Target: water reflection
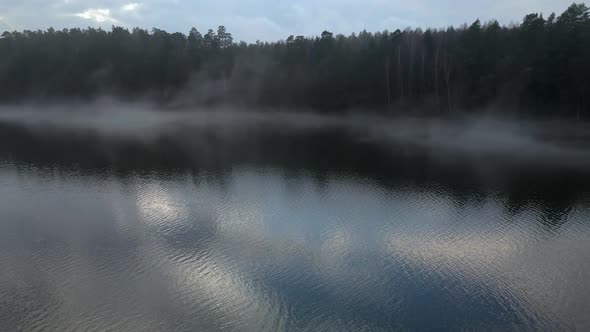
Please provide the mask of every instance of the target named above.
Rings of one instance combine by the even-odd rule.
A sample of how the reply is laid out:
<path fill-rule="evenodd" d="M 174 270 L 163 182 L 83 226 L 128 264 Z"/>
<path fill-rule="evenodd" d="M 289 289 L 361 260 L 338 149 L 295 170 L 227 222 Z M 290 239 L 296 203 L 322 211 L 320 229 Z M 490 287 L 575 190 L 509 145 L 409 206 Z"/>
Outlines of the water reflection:
<path fill-rule="evenodd" d="M 428 152 L 363 143 L 344 133 L 307 133 L 289 138 L 262 132 L 248 140 L 266 152 L 262 154 L 241 153 L 243 146 L 208 136 L 208 142 L 221 141 L 220 146 L 195 144 L 203 134 L 194 134 L 188 143 L 169 136 L 148 144 L 130 139 L 106 140 L 91 133 L 80 133 L 73 139 L 62 133 L 42 136 L 17 128 L 5 129 L 16 144 L 0 142 L 0 265 L 0 330 L 120 330 L 124 331 L 179 330 L 429 330 L 433 328 L 451 330 L 561 330 L 590 328 L 586 309 L 590 295 L 586 280 L 590 274 L 588 177 L 582 172 L 500 165 L 490 174 L 478 164 L 438 159 Z M 344 149 L 326 149 L 330 146 L 348 146 Z"/>

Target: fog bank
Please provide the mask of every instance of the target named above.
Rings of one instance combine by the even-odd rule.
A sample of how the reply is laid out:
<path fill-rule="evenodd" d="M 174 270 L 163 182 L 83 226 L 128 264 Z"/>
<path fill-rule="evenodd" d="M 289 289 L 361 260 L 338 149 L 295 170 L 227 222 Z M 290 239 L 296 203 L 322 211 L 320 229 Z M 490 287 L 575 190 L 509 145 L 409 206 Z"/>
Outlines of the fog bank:
<path fill-rule="evenodd" d="M 337 130 L 352 135 L 362 142 L 400 147 L 429 149 L 434 154 L 450 159 L 457 154 L 485 161 L 489 157 L 500 158 L 505 161 L 576 167 L 590 166 L 590 150 L 587 146 L 590 139 L 590 129 L 586 125 L 567 122 L 527 121 L 488 116 L 445 118 L 386 117 L 360 114 L 356 112 L 346 116 L 330 116 L 292 110 L 246 110 L 229 107 L 171 110 L 162 110 L 147 104 L 125 104 L 106 101 L 87 105 L 54 105 L 46 107 L 26 106 L 0 107 L 0 124 L 21 126 L 39 135 L 51 132 L 91 132 L 106 140 L 121 138 L 144 140 L 148 142 L 163 136 L 172 137 L 179 135 L 186 138 L 205 130 L 215 133 L 239 145 L 241 139 L 254 136 L 261 131 L 285 134 L 299 134 L 311 131 L 317 132 Z"/>

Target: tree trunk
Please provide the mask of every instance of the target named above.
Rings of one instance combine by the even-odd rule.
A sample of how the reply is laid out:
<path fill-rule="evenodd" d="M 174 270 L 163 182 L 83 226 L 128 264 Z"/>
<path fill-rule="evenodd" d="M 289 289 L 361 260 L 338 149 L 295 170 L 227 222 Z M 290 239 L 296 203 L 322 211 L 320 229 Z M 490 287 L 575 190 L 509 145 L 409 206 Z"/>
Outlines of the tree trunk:
<path fill-rule="evenodd" d="M 390 80 L 389 76 L 390 66 L 390 59 L 389 55 L 387 55 L 385 61 L 385 66 L 386 78 L 387 92 L 388 108 L 391 109 L 391 97 Z"/>
<path fill-rule="evenodd" d="M 420 93 L 421 97 L 424 93 L 425 87 L 425 65 L 426 51 L 424 47 L 422 47 L 421 58 L 421 76 L 420 89 Z"/>
<path fill-rule="evenodd" d="M 452 113 L 452 109 L 451 92 L 451 88 L 449 82 L 449 80 L 447 80 L 447 95 L 448 107 L 449 113 Z"/>
<path fill-rule="evenodd" d="M 412 34 L 410 34 L 408 44 L 409 42 L 409 47 L 408 68 L 408 84 L 407 93 L 410 99 L 412 99 L 412 94 L 414 86 L 413 78 L 414 74 L 413 72 L 414 70 L 413 66 L 415 53 L 414 51 L 413 42 L 413 38 Z"/>
<path fill-rule="evenodd" d="M 404 94 L 403 75 L 403 68 L 401 64 L 401 46 L 402 45 L 398 46 L 398 84 L 400 88 L 400 100 L 402 100 L 403 102 Z"/>
<path fill-rule="evenodd" d="M 445 57 L 444 65 L 445 77 L 447 93 L 447 98 L 448 108 L 449 112 L 452 112 L 451 87 L 450 82 L 451 72 L 452 62 L 452 58 L 449 54 L 445 54 L 444 59 Z"/>
<path fill-rule="evenodd" d="M 439 57 L 440 49 L 441 48 L 437 47 L 435 52 L 434 67 L 435 65 L 434 72 L 434 84 L 435 92 L 436 104 L 440 111 L 440 106 L 439 85 Z"/>
<path fill-rule="evenodd" d="M 408 96 L 411 100 L 412 99 L 412 95 L 414 92 L 415 83 L 414 82 L 414 59 L 416 56 L 416 51 L 414 47 L 414 34 L 410 33 L 408 37 L 409 38 L 408 43 L 408 47 L 410 48 L 409 52 L 408 61 Z"/>

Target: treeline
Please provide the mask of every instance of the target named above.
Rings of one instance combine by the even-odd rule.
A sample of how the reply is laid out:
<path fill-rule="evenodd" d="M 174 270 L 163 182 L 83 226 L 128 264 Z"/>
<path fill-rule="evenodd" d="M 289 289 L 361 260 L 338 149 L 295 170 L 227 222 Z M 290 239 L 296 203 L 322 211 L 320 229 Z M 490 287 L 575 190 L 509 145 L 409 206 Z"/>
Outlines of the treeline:
<path fill-rule="evenodd" d="M 590 110 L 590 10 L 585 4 L 573 4 L 559 16 L 527 15 L 520 25 L 503 26 L 494 21 L 441 29 L 410 29 L 372 33 L 364 31 L 349 36 L 337 35 L 327 31 L 316 37 L 292 36 L 277 42 L 236 43 L 223 26 L 203 34 L 193 28 L 187 35 L 160 30 L 126 29 L 114 26 L 111 31 L 94 28 L 38 31 L 5 32 L 0 39 L 0 102 L 11 102 L 31 98 L 91 98 L 106 94 L 126 98 L 151 98 L 165 102 L 175 100 L 187 104 L 208 104 L 229 103 L 252 106 L 302 107 L 330 111 L 358 108 L 397 112 L 420 109 L 436 113 L 479 110 L 487 106 L 558 116 L 588 117 Z"/>

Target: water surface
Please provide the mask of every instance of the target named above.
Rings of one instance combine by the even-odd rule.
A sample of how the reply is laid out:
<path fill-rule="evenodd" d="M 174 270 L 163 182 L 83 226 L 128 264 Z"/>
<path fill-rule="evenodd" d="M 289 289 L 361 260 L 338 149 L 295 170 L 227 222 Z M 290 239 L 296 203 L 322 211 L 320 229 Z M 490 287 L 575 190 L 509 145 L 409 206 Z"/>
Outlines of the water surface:
<path fill-rule="evenodd" d="M 464 153 L 441 154 L 439 150 L 383 142 L 340 130 L 246 130 L 229 135 L 217 130 L 185 130 L 146 139 L 112 135 L 107 137 L 93 130 L 37 130 L 22 126 L 4 124 L 0 136 L 0 330 L 7 331 L 188 331 L 205 330 L 266 331 L 297 330 L 337 331 L 418 330 L 590 330 L 590 179 L 583 167 L 516 160 L 507 156 L 476 156 Z"/>

